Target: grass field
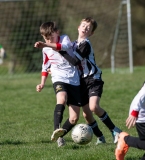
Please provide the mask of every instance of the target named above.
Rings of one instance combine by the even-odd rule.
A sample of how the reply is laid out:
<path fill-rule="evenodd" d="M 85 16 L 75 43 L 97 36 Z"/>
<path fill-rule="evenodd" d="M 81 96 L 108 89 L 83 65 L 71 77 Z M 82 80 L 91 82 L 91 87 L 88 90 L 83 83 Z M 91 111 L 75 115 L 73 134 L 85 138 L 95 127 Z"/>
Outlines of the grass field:
<path fill-rule="evenodd" d="M 71 138 L 71 133 L 65 136 L 65 139 L 67 143 L 66 147 L 58 148 L 56 143 L 53 143 L 49 140 L 53 130 L 53 110 L 55 106 L 55 97 L 51 82 L 49 78 L 44 90 L 40 93 L 35 92 L 35 87 L 40 81 L 40 73 L 31 76 L 27 75 L 19 76 L 17 75 L 9 77 L 0 77 L 0 106 L 1 110 L 0 123 L 0 160 L 115 160 L 114 154 L 114 150 L 116 145 L 112 143 L 112 137 L 110 132 L 100 120 L 96 117 L 98 123 L 106 138 L 107 143 L 102 145 L 97 146 L 95 145 L 96 137 L 94 136 L 92 141 L 89 145 L 81 146 L 74 144 Z M 125 121 L 127 117 L 130 104 L 133 98 L 136 94 L 140 88 L 142 84 L 145 79 L 145 66 L 143 67 L 136 67 L 133 74 L 128 73 L 122 70 L 114 74 L 111 74 L 109 69 L 103 69 L 103 79 L 105 82 L 104 88 L 104 92 L 101 99 L 101 105 L 108 113 L 114 122 L 118 127 L 134 136 L 138 136 L 135 128 L 128 130 L 125 125 Z M 126 156 L 125 160 L 137 160 L 143 155 L 143 151 L 132 148 L 130 148 Z M 64 116 L 64 121 L 68 116 L 68 109 L 66 108 Z M 85 123 L 81 113 L 80 119 L 78 123 Z"/>

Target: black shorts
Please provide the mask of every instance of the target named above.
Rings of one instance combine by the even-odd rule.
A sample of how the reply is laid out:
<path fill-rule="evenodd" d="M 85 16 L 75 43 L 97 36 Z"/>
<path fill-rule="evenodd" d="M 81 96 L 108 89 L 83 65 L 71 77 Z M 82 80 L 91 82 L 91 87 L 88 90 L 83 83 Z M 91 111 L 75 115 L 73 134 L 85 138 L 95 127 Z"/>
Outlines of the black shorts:
<path fill-rule="evenodd" d="M 95 79 L 92 77 L 88 77 L 84 78 L 81 78 L 80 85 L 81 83 L 81 92 L 82 106 L 83 106 L 89 103 L 89 98 L 93 96 L 96 96 L 101 97 L 103 90 L 104 81 Z"/>
<path fill-rule="evenodd" d="M 69 84 L 61 82 L 55 82 L 53 85 L 53 87 L 56 95 L 58 92 L 65 91 L 67 94 L 67 105 L 70 105 L 81 106 L 81 99 L 80 90 L 80 86 L 76 86 Z"/>
<path fill-rule="evenodd" d="M 136 123 L 136 127 L 139 137 L 141 140 L 145 140 L 145 123 Z"/>

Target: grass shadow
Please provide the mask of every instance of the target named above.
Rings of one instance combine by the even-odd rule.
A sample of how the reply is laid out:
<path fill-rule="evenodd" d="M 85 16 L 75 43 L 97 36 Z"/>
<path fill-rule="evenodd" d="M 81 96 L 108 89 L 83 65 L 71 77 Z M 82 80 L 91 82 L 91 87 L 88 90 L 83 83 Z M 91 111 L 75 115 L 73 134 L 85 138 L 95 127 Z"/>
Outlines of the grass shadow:
<path fill-rule="evenodd" d="M 6 141 L 0 142 L 0 145 L 17 145 L 28 144 L 26 142 L 16 141 L 8 140 L 4 140 Z"/>

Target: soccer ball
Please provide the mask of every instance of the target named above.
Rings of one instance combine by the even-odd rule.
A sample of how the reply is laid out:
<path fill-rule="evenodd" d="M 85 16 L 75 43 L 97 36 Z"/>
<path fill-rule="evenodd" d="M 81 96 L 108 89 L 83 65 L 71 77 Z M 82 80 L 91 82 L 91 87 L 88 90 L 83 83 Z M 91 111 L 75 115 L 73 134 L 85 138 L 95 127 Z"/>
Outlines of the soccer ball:
<path fill-rule="evenodd" d="M 85 145 L 89 143 L 89 141 L 90 143 L 93 137 L 93 131 L 92 129 L 89 125 L 85 124 L 79 124 L 75 126 L 72 131 L 71 136 L 73 140 L 76 144 L 83 145 Z"/>

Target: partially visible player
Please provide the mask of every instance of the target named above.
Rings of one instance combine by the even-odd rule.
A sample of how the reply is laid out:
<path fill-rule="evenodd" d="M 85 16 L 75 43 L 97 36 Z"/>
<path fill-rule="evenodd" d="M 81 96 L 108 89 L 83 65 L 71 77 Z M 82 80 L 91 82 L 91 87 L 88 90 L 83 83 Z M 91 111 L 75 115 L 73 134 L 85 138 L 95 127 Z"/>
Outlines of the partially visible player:
<path fill-rule="evenodd" d="M 134 98 L 130 106 L 129 116 L 128 117 L 126 121 L 126 125 L 128 128 L 129 130 L 132 126 L 136 126 L 136 129 L 138 133 L 139 137 L 134 137 L 129 135 L 128 133 L 124 132 L 120 133 L 117 146 L 115 152 L 116 160 L 124 160 L 124 158 L 129 148 L 129 147 L 133 147 L 139 149 L 145 150 L 145 82 L 142 87 L 135 97 Z M 143 156 L 141 159 L 141 160 L 145 160 L 145 152 Z"/>
<path fill-rule="evenodd" d="M 40 27 L 40 32 L 45 41 L 49 47 L 44 47 L 42 51 L 43 57 L 41 83 L 36 86 L 36 88 L 37 92 L 41 92 L 45 85 L 46 80 L 48 75 L 47 69 L 51 66 L 52 73 L 51 76 L 54 90 L 56 94 L 56 104 L 54 112 L 54 131 L 51 137 L 52 142 L 53 141 L 57 141 L 59 147 L 65 145 L 65 143 L 64 139 L 59 136 L 61 136 L 68 133 L 77 122 L 79 118 L 81 101 L 80 96 L 80 81 L 77 68 L 76 67 L 71 65 L 65 58 L 60 55 L 58 51 L 61 49 L 61 50 L 65 50 L 69 54 L 73 53 L 72 50 L 72 44 L 70 41 L 68 36 L 66 35 L 59 36 L 59 31 L 55 23 L 56 22 L 45 22 L 47 23 L 43 23 Z M 66 103 L 68 105 L 69 111 L 69 117 L 63 125 L 61 129 L 60 126 L 63 118 L 63 114 L 65 107 Z M 34 46 L 34 47 L 38 48 L 42 48 L 43 42 L 36 42 Z"/>
<path fill-rule="evenodd" d="M 5 57 L 6 57 L 6 53 L 5 50 L 1 44 L 0 45 L 0 64 L 2 64 Z"/>

